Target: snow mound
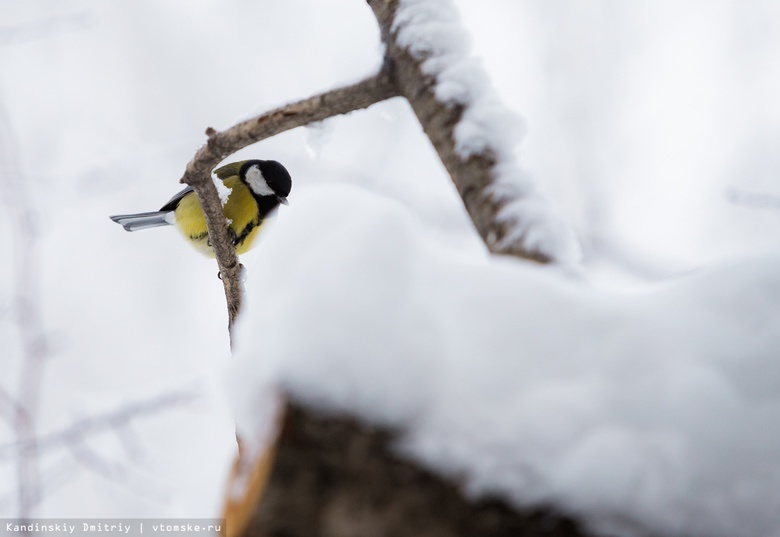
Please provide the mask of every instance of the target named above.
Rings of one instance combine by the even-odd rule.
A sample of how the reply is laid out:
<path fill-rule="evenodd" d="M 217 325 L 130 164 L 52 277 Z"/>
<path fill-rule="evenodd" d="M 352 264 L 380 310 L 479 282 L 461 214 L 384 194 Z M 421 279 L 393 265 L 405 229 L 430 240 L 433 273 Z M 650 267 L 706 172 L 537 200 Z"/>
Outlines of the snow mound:
<path fill-rule="evenodd" d="M 294 205 L 265 240 L 262 263 L 249 275 L 247 304 L 236 334 L 236 358 L 230 369 L 229 391 L 234 402 L 239 430 L 248 438 L 271 426 L 257 411 L 278 387 L 323 410 L 354 414 L 372 422 L 398 428 L 402 433 L 398 450 L 437 472 L 461 478 L 468 494 L 498 493 L 519 507 L 551 502 L 589 522 L 594 529 L 611 532 L 756 537 L 778 534 L 780 505 L 780 324 L 780 255 L 738 260 L 630 294 L 607 292 L 565 278 L 555 270 L 513 260 L 473 256 L 441 247 L 403 206 L 354 187 L 337 185 L 300 191 Z"/>

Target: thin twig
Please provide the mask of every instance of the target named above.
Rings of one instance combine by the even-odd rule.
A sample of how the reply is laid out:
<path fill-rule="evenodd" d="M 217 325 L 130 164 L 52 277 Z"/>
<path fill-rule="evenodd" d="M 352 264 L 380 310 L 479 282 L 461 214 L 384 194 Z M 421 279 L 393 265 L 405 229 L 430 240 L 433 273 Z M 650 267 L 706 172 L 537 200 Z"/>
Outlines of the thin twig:
<path fill-rule="evenodd" d="M 137 432 L 132 429 L 132 424 L 128 422 L 120 426 L 114 426 L 113 428 L 116 436 L 122 446 L 127 458 L 136 463 L 145 459 L 145 452 L 138 436 Z"/>
<path fill-rule="evenodd" d="M 118 482 L 128 487 L 128 476 L 131 470 L 128 466 L 108 460 L 92 449 L 85 442 L 73 442 L 68 445 L 69 451 L 75 460 L 89 470 L 111 482 Z"/>
<path fill-rule="evenodd" d="M 210 243 L 214 250 L 225 291 L 229 318 L 228 324 L 232 342 L 232 326 L 241 306 L 243 290 L 238 259 L 228 233 L 228 229 L 216 189 L 210 178 L 213 168 L 226 157 L 247 146 L 291 129 L 364 108 L 397 95 L 394 83 L 389 73 L 384 70 L 376 75 L 355 84 L 326 92 L 276 109 L 240 123 L 218 133 L 210 128 L 206 131 L 209 141 L 199 149 L 187 166 L 181 182 L 189 185 L 195 190 L 206 217 Z"/>
<path fill-rule="evenodd" d="M 137 471 L 133 466 L 110 460 L 94 450 L 85 442 L 74 442 L 67 446 L 73 458 L 86 469 L 112 483 L 120 485 L 130 492 L 135 494 L 160 503 L 167 500 L 167 494 L 154 485 L 153 477 Z"/>
<path fill-rule="evenodd" d="M 43 469 L 41 473 L 41 481 L 45 486 L 40 488 L 37 495 L 32 498 L 33 503 L 31 507 L 35 507 L 41 503 L 44 497 L 43 493 L 44 489 L 48 495 L 55 492 L 72 481 L 78 474 L 75 466 L 72 461 L 71 457 L 67 456 L 48 468 Z M 0 512 L 11 510 L 15 500 L 15 493 L 0 496 Z"/>
<path fill-rule="evenodd" d="M 59 431 L 37 437 L 25 438 L 0 446 L 0 459 L 12 457 L 17 454 L 42 453 L 49 450 L 66 447 L 70 444 L 83 441 L 90 436 L 123 426 L 140 417 L 152 414 L 193 401 L 198 396 L 194 393 L 186 391 L 170 393 L 126 405 L 112 412 L 89 417 L 80 420 Z"/>
<path fill-rule="evenodd" d="M 727 200 L 736 205 L 753 209 L 761 209 L 780 210 L 780 195 L 778 195 L 762 192 L 754 192 L 746 191 L 735 188 L 731 188 L 726 193 Z"/>
<path fill-rule="evenodd" d="M 11 221 L 15 293 L 13 299 L 13 310 L 21 341 L 22 357 L 18 387 L 13 424 L 14 433 L 17 439 L 31 438 L 30 448 L 17 459 L 18 517 L 26 520 L 31 516 L 35 497 L 40 495 L 40 476 L 35 439 L 35 428 L 43 376 L 43 367 L 47 354 L 42 318 L 40 309 L 39 264 L 37 255 L 38 237 L 35 213 L 17 159 L 16 142 L 4 109 L 0 107 L 0 186 L 0 198 L 5 201 L 6 213 Z"/>
<path fill-rule="evenodd" d="M 19 407 L 17 402 L 4 388 L 0 386 L 0 413 L 8 423 L 12 425 L 18 419 L 16 415 L 24 410 Z"/>

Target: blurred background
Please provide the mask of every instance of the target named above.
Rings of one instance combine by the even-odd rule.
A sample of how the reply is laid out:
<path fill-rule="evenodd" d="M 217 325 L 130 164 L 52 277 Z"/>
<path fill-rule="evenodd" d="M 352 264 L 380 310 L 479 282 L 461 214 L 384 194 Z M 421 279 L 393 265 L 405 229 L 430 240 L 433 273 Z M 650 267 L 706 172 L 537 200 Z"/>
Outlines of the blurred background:
<path fill-rule="evenodd" d="M 164 407 L 117 426 L 99 427 L 74 443 L 52 442 L 38 457 L 43 488 L 35 503 L 37 516 L 215 516 L 220 508 L 223 480 L 234 450 L 233 424 L 218 385 L 229 351 L 224 300 L 215 262 L 201 258 L 169 228 L 130 235 L 106 218 L 111 214 L 156 210 L 180 188 L 178 181 L 209 125 L 219 130 L 267 109 L 360 79 L 379 68 L 382 52 L 375 20 L 366 3 L 358 0 L 200 1 L 0 0 L 0 231 L 8 248 L 0 258 L 0 389 L 17 400 L 30 356 L 37 356 L 41 392 L 36 431 L 45 436 L 101 414 L 127 410 L 134 402 L 181 391 L 199 394 L 194 401 Z M 644 4 L 607 0 L 455 0 L 479 56 L 505 103 L 524 118 L 527 134 L 517 153 L 539 188 L 572 224 L 583 244 L 586 275 L 595 285 L 624 289 L 680 274 L 723 259 L 774 250 L 780 246 L 780 4 L 771 0 L 664 0 Z M 439 161 L 404 100 L 396 99 L 360 112 L 281 135 L 241 151 L 235 158 L 271 158 L 283 162 L 295 180 L 289 211 L 295 209 L 295 192 L 327 182 L 355 183 L 406 205 L 447 244 L 482 255 L 483 250 Z M 15 441 L 12 407 L 0 401 L 0 517 L 18 513 L 16 451 L 1 447 Z M 262 245 L 241 259 L 249 269 L 262 261 Z"/>

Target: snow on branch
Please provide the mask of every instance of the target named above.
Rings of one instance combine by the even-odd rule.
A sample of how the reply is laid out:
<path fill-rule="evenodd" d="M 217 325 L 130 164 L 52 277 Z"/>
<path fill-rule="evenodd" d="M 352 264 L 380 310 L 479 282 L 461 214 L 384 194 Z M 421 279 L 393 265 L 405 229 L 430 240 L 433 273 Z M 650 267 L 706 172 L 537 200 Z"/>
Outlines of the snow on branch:
<path fill-rule="evenodd" d="M 555 537 L 585 537 L 589 535 L 572 519 L 545 508 L 518 510 L 499 498 L 466 499 L 456 484 L 405 459 L 393 448 L 395 433 L 345 416 L 323 415 L 315 409 L 290 402 L 284 415 L 275 461 L 263 499 L 249 519 L 245 530 L 227 518 L 227 537 L 269 535 L 320 537 L 348 536 L 405 537 L 439 536 L 456 537 L 540 536 Z"/>
<path fill-rule="evenodd" d="M 406 97 L 452 178 L 474 224 L 491 252 L 515 256 L 539 262 L 571 263 L 579 258 L 579 245 L 569 228 L 551 209 L 516 162 L 514 148 L 522 131 L 519 119 L 499 101 L 481 65 L 469 55 L 468 36 L 460 23 L 457 11 L 451 0 L 368 0 L 379 23 L 388 58 L 392 63 L 400 94 Z"/>

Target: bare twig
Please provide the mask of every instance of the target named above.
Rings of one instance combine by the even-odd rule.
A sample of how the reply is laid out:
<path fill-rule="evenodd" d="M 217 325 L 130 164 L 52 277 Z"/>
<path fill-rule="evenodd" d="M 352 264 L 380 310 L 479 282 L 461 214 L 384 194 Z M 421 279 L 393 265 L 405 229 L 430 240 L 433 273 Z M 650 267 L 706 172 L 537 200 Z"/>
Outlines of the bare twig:
<path fill-rule="evenodd" d="M 14 264 L 14 295 L 11 307 L 22 343 L 22 360 L 18 385 L 18 393 L 15 398 L 4 392 L 0 394 L 5 411 L 9 410 L 16 439 L 29 438 L 32 442 L 26 453 L 20 455 L 17 461 L 17 481 L 18 515 L 20 519 L 30 518 L 33 507 L 42 495 L 40 471 L 35 445 L 35 430 L 47 351 L 40 305 L 38 246 L 38 233 L 32 200 L 28 194 L 17 158 L 18 151 L 13 133 L 4 108 L 0 105 L 0 198 L 5 204 L 5 213 L 11 221 L 11 239 Z M 86 28 L 89 22 L 88 12 L 84 11 L 63 15 L 51 16 L 21 25 L 0 27 L 0 46 L 49 36 L 63 30 Z"/>
<path fill-rule="evenodd" d="M 38 494 L 31 499 L 33 508 L 43 501 L 43 491 L 45 490 L 47 494 L 51 494 L 62 487 L 68 484 L 78 473 L 70 456 L 63 457 L 55 464 L 43 469 L 41 473 L 41 483 L 46 485 L 38 488 Z M 0 512 L 12 510 L 15 499 L 15 493 L 12 494 L 0 496 Z"/>
<path fill-rule="evenodd" d="M 127 480 L 131 470 L 128 466 L 108 460 L 92 449 L 85 442 L 72 442 L 67 447 L 75 460 L 89 470 L 109 481 L 115 481 L 127 485 Z"/>
<path fill-rule="evenodd" d="M 126 405 L 119 409 L 112 412 L 89 417 L 80 420 L 59 431 L 37 437 L 31 437 L 20 439 L 14 442 L 0 446 L 0 459 L 11 457 L 17 454 L 42 453 L 53 449 L 64 448 L 74 443 L 83 442 L 87 437 L 126 425 L 138 418 L 160 412 L 193 401 L 197 396 L 193 392 L 181 391 L 166 394 Z"/>
<path fill-rule="evenodd" d="M 5 203 L 5 212 L 11 221 L 14 267 L 14 285 L 13 310 L 22 346 L 22 356 L 17 399 L 9 398 L 15 402 L 13 427 L 16 439 L 27 438 L 32 440 L 26 454 L 20 454 L 17 463 L 18 516 L 22 519 L 30 518 L 35 496 L 39 495 L 40 479 L 35 440 L 35 426 L 43 377 L 43 365 L 46 358 L 46 344 L 40 310 L 39 267 L 37 251 L 38 235 L 32 202 L 25 187 L 20 167 L 16 159 L 16 142 L 4 109 L 0 109 L 0 197 Z"/>
<path fill-rule="evenodd" d="M 44 436 L 25 438 L 0 446 L 0 459 L 23 458 L 28 459 L 34 457 L 37 464 L 43 454 L 57 450 L 67 450 L 71 458 L 57 466 L 58 472 L 49 471 L 38 477 L 40 486 L 28 489 L 28 495 L 25 499 L 27 509 L 32 510 L 44 499 L 44 483 L 49 493 L 56 488 L 63 485 L 75 475 L 72 458 L 88 470 L 112 481 L 118 482 L 130 490 L 147 496 L 151 494 L 162 497 L 150 487 L 148 476 L 142 480 L 135 478 L 132 466 L 108 460 L 90 448 L 87 442 L 96 435 L 108 432 L 116 433 L 131 459 L 139 459 L 140 450 L 130 439 L 130 426 L 134 420 L 161 412 L 194 400 L 198 396 L 192 391 L 179 391 L 164 394 L 153 398 L 132 403 L 112 412 L 89 417 L 76 422 L 64 429 Z M 0 498 L 0 509 L 12 500 L 10 498 Z"/>
<path fill-rule="evenodd" d="M 68 445 L 68 449 L 73 459 L 88 471 L 101 477 L 111 483 L 120 485 L 129 492 L 142 496 L 149 500 L 160 502 L 166 501 L 168 495 L 162 490 L 155 486 L 152 476 L 138 471 L 133 465 L 111 460 L 96 451 L 86 442 L 74 442 Z"/>
<path fill-rule="evenodd" d="M 733 204 L 753 209 L 761 209 L 780 210 L 780 196 L 761 192 L 752 192 L 740 190 L 736 188 L 731 188 L 726 193 L 727 199 Z"/>
<path fill-rule="evenodd" d="M 195 190 L 206 217 L 210 242 L 215 253 L 226 296 L 231 336 L 233 323 L 241 307 L 242 293 L 240 266 L 230 238 L 217 191 L 210 178 L 211 172 L 218 163 L 231 154 L 254 143 L 291 129 L 367 107 L 375 103 L 398 95 L 388 72 L 383 71 L 378 74 L 353 85 L 329 91 L 276 109 L 240 123 L 219 133 L 210 128 L 206 131 L 208 142 L 198 150 L 187 166 L 181 182 L 189 185 Z"/>
<path fill-rule="evenodd" d="M 120 485 L 129 492 L 157 502 L 166 502 L 168 494 L 154 485 L 153 476 L 140 472 L 132 465 L 108 459 L 90 447 L 87 442 L 73 442 L 68 445 L 68 449 L 73 459 L 88 471 L 101 477 L 111 483 Z"/>
<path fill-rule="evenodd" d="M 17 419 L 17 413 L 23 411 L 19 406 L 15 399 L 8 394 L 8 393 L 4 388 L 0 387 L 0 413 L 8 423 L 12 425 Z"/>
<path fill-rule="evenodd" d="M 131 461 L 138 462 L 143 459 L 145 454 L 136 431 L 132 428 L 132 424 L 128 422 L 123 424 L 122 426 L 114 426 L 113 428 L 116 435 L 121 444 L 126 455 Z"/>

